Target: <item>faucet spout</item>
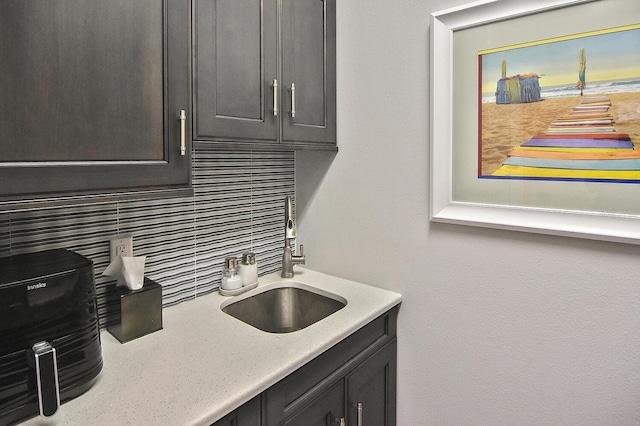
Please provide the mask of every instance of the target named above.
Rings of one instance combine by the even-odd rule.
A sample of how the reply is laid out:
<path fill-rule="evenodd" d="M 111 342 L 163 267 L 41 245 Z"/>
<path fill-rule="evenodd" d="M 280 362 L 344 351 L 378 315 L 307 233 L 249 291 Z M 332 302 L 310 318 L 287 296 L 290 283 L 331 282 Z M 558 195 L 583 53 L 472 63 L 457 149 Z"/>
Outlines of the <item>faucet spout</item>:
<path fill-rule="evenodd" d="M 294 274 L 293 271 L 293 266 L 297 264 L 305 264 L 306 259 L 303 250 L 303 245 L 300 245 L 300 255 L 294 255 L 293 252 L 295 247 L 292 248 L 291 241 L 296 238 L 296 227 L 293 215 L 293 210 L 291 198 L 288 195 L 285 199 L 285 233 L 283 254 L 282 261 L 282 271 L 281 276 L 284 278 L 292 278 Z"/>
<path fill-rule="evenodd" d="M 287 240 L 296 239 L 296 227 L 293 215 L 293 208 L 291 199 L 288 195 L 285 199 L 285 245 Z"/>

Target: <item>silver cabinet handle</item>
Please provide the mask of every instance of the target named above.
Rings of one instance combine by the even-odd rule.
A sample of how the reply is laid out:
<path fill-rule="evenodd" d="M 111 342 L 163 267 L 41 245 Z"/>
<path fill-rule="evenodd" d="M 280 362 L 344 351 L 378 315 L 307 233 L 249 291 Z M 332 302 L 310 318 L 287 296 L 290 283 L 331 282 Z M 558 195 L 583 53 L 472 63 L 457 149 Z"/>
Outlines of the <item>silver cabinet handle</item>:
<path fill-rule="evenodd" d="M 363 405 L 361 402 L 357 402 L 359 403 L 352 405 L 356 408 L 357 412 L 357 426 L 362 426 L 363 414 Z"/>
<path fill-rule="evenodd" d="M 277 79 L 274 79 L 272 84 L 273 90 L 273 115 L 276 116 L 278 115 L 278 83 Z"/>
<path fill-rule="evenodd" d="M 296 106 L 295 87 L 295 83 L 292 83 L 291 86 L 291 117 L 294 118 L 295 118 L 296 114 Z"/>
<path fill-rule="evenodd" d="M 180 152 L 182 156 L 186 155 L 186 120 L 187 118 L 186 111 L 181 109 L 179 117 L 181 129 L 181 139 Z"/>

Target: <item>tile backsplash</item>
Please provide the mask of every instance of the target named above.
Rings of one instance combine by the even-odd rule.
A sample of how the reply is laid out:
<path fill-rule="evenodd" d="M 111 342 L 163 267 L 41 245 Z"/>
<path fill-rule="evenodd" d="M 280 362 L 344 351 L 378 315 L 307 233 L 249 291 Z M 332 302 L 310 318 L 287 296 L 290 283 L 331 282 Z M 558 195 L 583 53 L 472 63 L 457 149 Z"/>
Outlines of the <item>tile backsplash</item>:
<path fill-rule="evenodd" d="M 115 306 L 107 300 L 107 291 L 115 281 L 101 275 L 109 262 L 109 239 L 118 234 L 129 234 L 133 236 L 134 256 L 146 256 L 145 275 L 163 286 L 163 306 L 167 307 L 218 290 L 224 257 L 250 251 L 255 253 L 261 275 L 279 270 L 284 230 L 283 216 L 284 196 L 295 194 L 295 155 L 293 151 L 266 152 L 262 151 L 220 151 L 206 145 L 196 147 L 193 158 L 193 183 L 194 193 L 192 197 L 139 201 L 116 202 L 108 204 L 73 206 L 22 212 L 9 212 L 0 215 L 0 256 L 57 248 L 66 248 L 80 253 L 93 261 L 96 281 L 100 319 L 103 327 Z"/>

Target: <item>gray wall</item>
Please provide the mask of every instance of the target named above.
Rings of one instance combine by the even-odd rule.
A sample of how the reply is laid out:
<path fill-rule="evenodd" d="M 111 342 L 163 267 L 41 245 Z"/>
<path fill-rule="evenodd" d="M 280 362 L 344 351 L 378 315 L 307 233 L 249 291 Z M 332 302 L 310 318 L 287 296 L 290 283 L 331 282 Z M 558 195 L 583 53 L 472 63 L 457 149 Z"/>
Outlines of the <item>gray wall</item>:
<path fill-rule="evenodd" d="M 640 421 L 640 282 L 637 271 L 640 264 L 640 247 L 629 245 L 430 223 L 428 219 L 429 179 L 429 35 L 429 13 L 465 3 L 447 0 L 406 0 L 399 2 L 376 0 L 338 1 L 337 19 L 338 57 L 338 127 L 339 153 L 298 153 L 296 159 L 298 242 L 305 245 L 308 267 L 401 292 L 404 297 L 399 318 L 399 425 L 504 424 L 639 425 Z"/>

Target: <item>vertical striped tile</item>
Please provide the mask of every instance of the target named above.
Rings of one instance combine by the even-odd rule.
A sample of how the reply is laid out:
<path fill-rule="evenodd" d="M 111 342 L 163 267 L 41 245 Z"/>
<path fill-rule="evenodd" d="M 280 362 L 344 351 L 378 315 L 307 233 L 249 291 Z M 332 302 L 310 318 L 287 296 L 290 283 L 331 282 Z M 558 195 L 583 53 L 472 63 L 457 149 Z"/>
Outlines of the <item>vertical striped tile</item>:
<path fill-rule="evenodd" d="M 116 282 L 101 275 L 109 262 L 109 239 L 119 234 L 132 234 L 134 244 L 134 256 L 146 256 L 145 275 L 161 284 L 163 288 L 163 306 L 170 306 L 218 290 L 224 257 L 232 255 L 240 257 L 243 252 L 255 252 L 260 276 L 280 269 L 284 228 L 283 208 L 285 196 L 295 194 L 295 155 L 293 151 L 279 152 L 245 151 L 239 152 L 223 151 L 200 144 L 194 153 L 193 168 L 193 197 L 158 200 L 131 201 L 97 205 L 87 205 L 0 214 L 0 256 L 57 248 L 67 248 L 88 257 L 94 264 L 101 326 L 105 326 L 118 304 L 108 297 Z"/>
<path fill-rule="evenodd" d="M 10 238 L 11 234 L 10 219 L 10 213 L 0 214 L 0 257 L 2 257 L 10 255 Z"/>
<path fill-rule="evenodd" d="M 251 189 L 252 185 L 251 152 L 231 152 L 208 150 L 199 150 L 195 154 L 193 183 L 196 206 L 197 288 L 198 294 L 205 294 L 215 290 L 219 286 L 223 261 L 226 256 L 238 256 L 251 247 Z"/>
<path fill-rule="evenodd" d="M 295 193 L 295 162 L 294 152 L 281 153 L 277 152 L 258 152 L 254 154 L 252 168 L 254 172 L 252 191 L 252 233 L 253 249 L 259 262 L 259 274 L 266 274 L 280 269 L 284 236 L 284 198 L 288 195 L 293 197 Z"/>
<path fill-rule="evenodd" d="M 146 256 L 145 267 L 145 275 L 151 279 L 161 284 L 163 288 L 163 305 L 167 306 L 195 298 L 195 252 L 194 215 L 194 202 L 192 198 L 176 198 L 161 200 L 128 202 L 120 203 L 118 207 L 118 221 L 119 233 L 133 235 L 134 256 Z"/>

